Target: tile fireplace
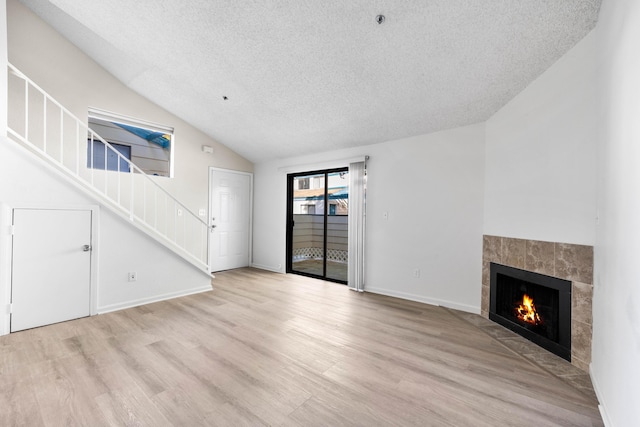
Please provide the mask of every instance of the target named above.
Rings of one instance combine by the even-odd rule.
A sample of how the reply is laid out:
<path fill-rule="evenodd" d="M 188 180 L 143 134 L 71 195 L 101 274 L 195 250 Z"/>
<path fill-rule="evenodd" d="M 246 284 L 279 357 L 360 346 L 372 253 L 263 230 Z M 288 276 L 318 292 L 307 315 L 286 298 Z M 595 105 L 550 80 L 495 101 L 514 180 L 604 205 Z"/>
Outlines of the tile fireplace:
<path fill-rule="evenodd" d="M 489 316 L 491 320 L 508 328 L 553 353 L 569 361 L 571 360 L 571 282 L 561 279 L 494 263 L 490 263 L 490 293 Z"/>
<path fill-rule="evenodd" d="M 540 324 L 524 324 L 514 316 L 514 312 L 520 305 L 527 306 L 523 300 L 524 294 L 533 299 L 533 304 L 539 316 L 547 316 L 548 305 L 565 304 L 561 311 L 570 317 L 568 333 L 565 325 L 562 333 L 563 339 L 570 344 L 563 357 L 587 373 L 591 357 L 592 315 L 591 303 L 593 288 L 593 246 L 522 239 L 498 236 L 484 235 L 483 241 L 482 297 L 481 308 L 482 315 L 495 321 L 490 314 L 492 301 L 491 284 L 491 263 L 521 271 L 516 274 L 515 291 L 510 291 L 505 298 L 515 300 L 503 303 L 502 312 L 508 311 L 509 323 L 521 326 L 526 330 L 525 334 L 543 329 Z M 522 280 L 526 282 L 537 274 L 553 279 L 559 279 L 564 283 L 556 296 L 538 294 L 539 288 L 524 285 L 516 280 Z M 538 344 L 542 345 L 529 337 L 525 337 Z M 546 331 L 543 335 L 554 333 Z M 552 342 L 559 338 L 554 336 Z"/>

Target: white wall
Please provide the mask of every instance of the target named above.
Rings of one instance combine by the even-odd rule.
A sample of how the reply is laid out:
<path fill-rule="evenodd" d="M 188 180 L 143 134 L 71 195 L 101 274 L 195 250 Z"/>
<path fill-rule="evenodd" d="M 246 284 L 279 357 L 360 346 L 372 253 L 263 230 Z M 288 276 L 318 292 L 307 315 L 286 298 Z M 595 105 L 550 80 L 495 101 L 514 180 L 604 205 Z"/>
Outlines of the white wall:
<path fill-rule="evenodd" d="M 595 191 L 596 144 L 598 128 L 596 94 L 594 86 L 596 79 L 595 56 L 596 38 L 592 32 L 486 122 L 486 146 L 484 224 L 484 234 L 538 240 L 593 245 L 595 241 L 596 196 Z"/>
<path fill-rule="evenodd" d="M 179 200 L 196 213 L 201 209 L 208 211 L 208 171 L 210 166 L 252 172 L 252 163 L 205 135 L 177 117 L 130 90 L 16 0 L 7 0 L 8 26 L 8 51 L 9 61 L 81 119 L 86 121 L 89 107 L 112 112 L 174 128 L 175 151 L 174 156 L 174 179 L 156 178 L 161 185 L 175 195 L 179 195 Z M 214 154 L 205 154 L 201 150 L 202 145 L 213 146 Z"/>
<path fill-rule="evenodd" d="M 117 216 L 106 209 L 100 209 L 98 229 L 98 241 L 93 256 L 97 256 L 98 279 L 97 312 L 103 312 L 144 303 L 211 289 L 211 278 Z M 67 181 L 38 162 L 34 162 L 24 150 L 4 137 L 0 137 L 0 202 L 9 207 L 17 207 L 31 205 L 44 207 L 67 206 L 95 206 L 95 202 L 70 185 Z M 11 236 L 6 233 L 11 220 L 2 214 L 4 223 L 0 224 L 0 270 L 3 274 L 0 278 L 0 307 L 7 307 L 7 290 L 10 285 L 10 278 L 5 275 L 11 265 L 5 257 L 10 250 Z M 127 273 L 135 270 L 138 276 L 136 283 L 129 283 Z M 0 317 L 0 335 L 7 326 Z"/>
<path fill-rule="evenodd" d="M 597 30 L 598 34 L 599 96 L 600 106 L 598 120 L 600 126 L 598 160 L 598 205 L 600 220 L 596 230 L 593 349 L 591 372 L 605 415 L 605 420 L 608 426 L 624 426 L 639 425 L 640 415 L 640 272 L 638 257 L 640 252 L 640 57 L 638 48 L 640 39 L 640 3 L 636 0 L 604 0 L 602 6 Z"/>
<path fill-rule="evenodd" d="M 7 116 L 7 112 L 6 108 L 7 104 L 7 87 L 6 83 L 7 79 L 7 69 L 6 65 L 7 59 L 7 33 L 6 0 L 0 0 L 0 82 L 2 82 L 0 85 L 0 137 L 6 135 Z"/>
<path fill-rule="evenodd" d="M 484 156 L 484 124 L 466 127 L 369 146 L 259 164 L 255 165 L 254 266 L 285 272 L 286 204 L 286 172 L 302 172 L 321 168 L 345 166 L 346 162 L 338 160 L 367 154 L 371 157 L 368 163 L 366 266 L 366 290 L 409 299 L 443 305 L 479 313 L 480 297 Z M 420 278 L 413 277 L 414 269 L 421 269 Z M 383 220 L 383 212 L 388 212 L 388 220 Z"/>

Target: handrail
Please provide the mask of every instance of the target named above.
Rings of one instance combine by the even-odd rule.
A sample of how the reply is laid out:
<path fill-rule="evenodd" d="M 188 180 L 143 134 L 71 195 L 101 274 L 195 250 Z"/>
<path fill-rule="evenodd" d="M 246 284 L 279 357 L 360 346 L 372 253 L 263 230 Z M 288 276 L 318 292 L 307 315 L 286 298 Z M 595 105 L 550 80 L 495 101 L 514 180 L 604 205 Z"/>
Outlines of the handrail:
<path fill-rule="evenodd" d="M 120 214 L 203 270 L 209 271 L 208 242 L 209 225 L 104 139 L 34 82 L 12 65 L 8 64 L 10 75 L 24 81 L 24 109 L 9 108 L 8 134 L 76 180 Z M 104 169 L 97 168 L 94 162 L 94 144 L 97 140 L 104 146 Z M 54 115 L 48 105 L 53 106 L 59 110 L 59 122 L 51 124 L 48 118 Z M 116 156 L 117 170 L 109 170 L 108 155 Z M 21 102 L 20 97 L 10 94 L 9 101 Z M 126 175 L 121 166 L 127 164 L 129 179 L 123 179 Z M 88 153 L 83 150 L 83 140 L 89 142 Z M 74 135 L 65 134 L 70 122 Z M 82 156 L 87 156 L 89 165 L 83 167 Z M 36 107 L 38 96 L 42 98 L 41 106 Z M 23 126 L 23 133 L 13 128 Z M 53 138 L 58 132 L 59 142 Z M 33 117 L 42 114 L 42 120 Z M 123 197 L 127 192 L 129 197 Z M 116 180 L 112 180 L 114 173 Z"/>

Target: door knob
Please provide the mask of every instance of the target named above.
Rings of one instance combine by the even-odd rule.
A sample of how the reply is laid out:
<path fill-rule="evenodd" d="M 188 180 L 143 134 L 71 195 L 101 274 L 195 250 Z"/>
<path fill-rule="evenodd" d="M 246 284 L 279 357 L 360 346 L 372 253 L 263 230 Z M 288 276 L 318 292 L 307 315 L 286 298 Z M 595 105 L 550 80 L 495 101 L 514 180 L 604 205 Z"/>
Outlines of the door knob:
<path fill-rule="evenodd" d="M 212 223 L 211 228 L 216 228 L 217 227 L 214 223 L 213 225 Z"/>
<path fill-rule="evenodd" d="M 82 250 L 85 252 L 87 252 L 91 250 L 92 249 L 91 245 L 83 245 Z"/>

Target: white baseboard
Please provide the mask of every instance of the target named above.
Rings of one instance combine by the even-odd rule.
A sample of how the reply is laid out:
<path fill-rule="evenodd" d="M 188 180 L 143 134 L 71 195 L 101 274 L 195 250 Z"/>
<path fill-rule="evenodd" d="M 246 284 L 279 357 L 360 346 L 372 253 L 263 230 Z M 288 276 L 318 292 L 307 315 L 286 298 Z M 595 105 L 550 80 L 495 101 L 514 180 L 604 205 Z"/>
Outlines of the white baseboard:
<path fill-rule="evenodd" d="M 475 314 L 481 314 L 480 307 L 462 304 L 446 300 L 424 297 L 424 296 L 380 288 L 370 288 L 365 285 L 365 292 L 369 292 L 404 299 L 428 304 L 437 306 L 441 306 Z"/>
<path fill-rule="evenodd" d="M 252 262 L 251 267 L 263 270 L 265 270 L 277 273 L 285 273 L 282 270 L 274 267 L 264 265 L 253 263 Z"/>
<path fill-rule="evenodd" d="M 97 310 L 98 314 L 102 314 L 152 303 L 189 295 L 210 291 L 214 288 L 210 285 L 209 286 L 205 286 L 177 292 L 170 293 L 134 300 L 124 302 L 100 307 Z"/>
<path fill-rule="evenodd" d="M 609 418 L 604 399 L 603 398 L 598 384 L 596 378 L 597 378 L 593 370 L 593 363 L 590 363 L 589 368 L 589 372 L 591 380 L 598 402 L 599 402 L 598 407 L 601 416 L 605 427 L 609 427 L 613 426 L 613 425 Z"/>

